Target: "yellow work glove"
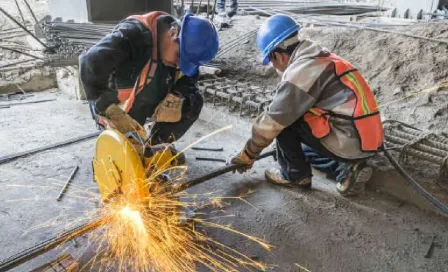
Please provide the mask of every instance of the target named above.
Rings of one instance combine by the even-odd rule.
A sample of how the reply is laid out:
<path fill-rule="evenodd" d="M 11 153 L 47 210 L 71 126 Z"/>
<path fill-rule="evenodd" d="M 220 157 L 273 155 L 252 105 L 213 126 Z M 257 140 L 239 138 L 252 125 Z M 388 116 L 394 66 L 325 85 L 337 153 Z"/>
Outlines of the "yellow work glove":
<path fill-rule="evenodd" d="M 230 162 L 231 164 L 242 165 L 241 167 L 236 170 L 240 173 L 243 173 L 252 168 L 253 165 L 256 159 L 256 158 L 250 158 L 246 150 L 244 148 L 244 150 L 239 153 L 239 154 L 232 158 Z"/>
<path fill-rule="evenodd" d="M 112 104 L 106 109 L 105 113 L 107 120 L 107 128 L 111 129 L 115 129 L 122 133 L 122 134 L 126 134 L 130 132 L 137 132 L 138 136 L 144 141 L 146 141 L 148 137 L 146 132 L 144 128 L 135 120 L 131 117 L 125 112 L 116 104 Z"/>

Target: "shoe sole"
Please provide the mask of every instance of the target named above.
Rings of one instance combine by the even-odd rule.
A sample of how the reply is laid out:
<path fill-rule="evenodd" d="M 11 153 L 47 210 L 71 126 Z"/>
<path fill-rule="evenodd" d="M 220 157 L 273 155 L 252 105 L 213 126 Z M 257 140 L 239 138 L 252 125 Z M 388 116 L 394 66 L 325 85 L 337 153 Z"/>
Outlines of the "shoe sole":
<path fill-rule="evenodd" d="M 305 185 L 301 185 L 290 183 L 279 183 L 275 182 L 272 178 L 271 179 L 267 173 L 265 173 L 265 177 L 268 182 L 274 185 L 283 187 L 288 188 L 293 188 L 306 189 L 310 189 L 312 185 L 311 181 L 310 183 Z"/>
<path fill-rule="evenodd" d="M 339 191 L 342 195 L 347 196 L 351 196 L 359 194 L 364 192 L 366 184 L 371 178 L 373 174 L 373 168 L 370 166 L 364 166 L 362 170 L 356 176 L 354 184 L 350 187 L 344 192 Z"/>

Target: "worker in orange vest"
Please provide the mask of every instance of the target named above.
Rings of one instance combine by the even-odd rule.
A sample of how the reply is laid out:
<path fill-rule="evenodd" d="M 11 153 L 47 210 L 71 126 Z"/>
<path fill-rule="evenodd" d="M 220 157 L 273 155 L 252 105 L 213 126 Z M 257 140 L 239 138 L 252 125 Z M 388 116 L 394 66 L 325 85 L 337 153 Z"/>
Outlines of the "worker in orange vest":
<path fill-rule="evenodd" d="M 376 101 L 369 86 L 358 70 L 348 62 L 312 41 L 300 38 L 299 33 L 301 26 L 290 17 L 285 15 L 276 15 L 271 17 L 260 27 L 257 37 L 257 44 L 263 56 L 263 65 L 270 63 L 282 74 L 282 80 L 277 86 L 276 93 L 269 107 L 253 123 L 252 135 L 241 152 L 231 160 L 233 164 L 247 165 L 239 170 L 243 172 L 251 167 L 263 149 L 269 146 L 276 138 L 278 161 L 281 169 L 270 169 L 265 172 L 267 180 L 277 185 L 300 188 L 310 188 L 312 184 L 312 166 L 333 175 L 337 182 L 337 190 L 343 195 L 350 195 L 359 191 L 372 175 L 372 168 L 364 162 L 379 150 L 383 143 L 384 133 Z"/>
<path fill-rule="evenodd" d="M 149 118 L 156 124 L 152 127 L 151 136 L 152 144 L 166 143 L 179 139 L 191 126 L 197 119 L 202 108 L 203 98 L 197 86 L 197 79 L 199 66 L 207 63 L 213 59 L 217 52 L 219 45 L 217 33 L 215 27 L 207 20 L 188 14 L 180 21 L 165 12 L 151 12 L 146 14 L 131 16 L 118 24 L 112 32 L 91 48 L 84 54 L 80 56 L 80 76 L 95 119 L 101 127 L 110 127 L 118 130 L 124 134 L 141 131 L 142 127 Z"/>

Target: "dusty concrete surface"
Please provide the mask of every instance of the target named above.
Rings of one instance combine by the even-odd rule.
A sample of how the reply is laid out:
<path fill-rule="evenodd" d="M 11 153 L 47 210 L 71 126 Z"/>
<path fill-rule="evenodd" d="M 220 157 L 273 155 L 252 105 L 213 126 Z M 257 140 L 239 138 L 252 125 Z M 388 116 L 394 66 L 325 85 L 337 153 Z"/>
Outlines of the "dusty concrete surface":
<path fill-rule="evenodd" d="M 249 173 L 242 175 L 229 174 L 192 189 L 191 193 L 213 192 L 223 196 L 237 196 L 250 192 L 246 199 L 251 205 L 241 202 L 230 201 L 230 206 L 225 209 L 227 214 L 235 216 L 222 220 L 239 230 L 263 238 L 275 247 L 269 253 L 236 237 L 219 231 L 207 230 L 209 234 L 226 244 L 241 250 L 248 255 L 273 266 L 271 271 L 300 271 L 296 263 L 314 271 L 445 271 L 448 264 L 448 234 L 446 230 L 446 219 L 417 209 L 373 192 L 359 198 L 345 199 L 337 194 L 333 183 L 318 175 L 314 178 L 314 189 L 310 192 L 299 192 L 271 186 L 264 181 L 263 170 L 277 164 L 270 159 L 255 165 Z M 2 188 L 0 203 L 1 230 L 3 234 L 0 238 L 0 260 L 52 236 L 73 223 L 85 220 L 97 207 L 98 191 L 93 183 L 90 163 L 92 156 L 94 139 L 77 144 L 41 153 L 0 165 L 0 181 Z M 43 104 L 29 105 L 0 110 L 2 128 L 0 135 L 3 143 L 0 147 L 0 154 L 4 155 L 86 134 L 95 130 L 86 104 L 68 99 L 65 95 L 46 92 L 36 94 L 35 99 L 58 96 L 56 101 Z M 195 161 L 196 156 L 227 158 L 234 154 L 243 146 L 245 138 L 237 128 L 217 135 L 202 142 L 201 146 L 225 147 L 223 153 L 212 153 L 191 150 L 186 152 L 190 176 L 197 176 L 222 166 L 222 163 L 202 162 Z M 96 245 L 88 245 L 85 237 L 78 240 L 79 248 L 70 243 L 26 264 L 14 271 L 26 271 L 68 251 L 84 264 L 89 260 L 89 250 Z M 180 140 L 178 146 L 184 146 L 219 128 L 209 121 L 198 121 L 185 137 Z M 58 203 L 55 199 L 67 176 L 76 164 L 80 165 L 80 171 L 62 202 Z M 436 238 L 436 245 L 432 259 L 424 258 L 434 234 Z"/>

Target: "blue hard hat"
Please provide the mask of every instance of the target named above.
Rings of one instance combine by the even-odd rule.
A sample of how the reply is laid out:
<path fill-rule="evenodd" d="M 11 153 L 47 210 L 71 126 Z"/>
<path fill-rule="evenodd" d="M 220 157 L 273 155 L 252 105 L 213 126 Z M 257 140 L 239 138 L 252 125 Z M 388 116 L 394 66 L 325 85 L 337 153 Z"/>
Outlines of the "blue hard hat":
<path fill-rule="evenodd" d="M 197 17 L 191 14 L 187 14 L 182 21 L 181 31 L 179 39 L 180 45 L 180 69 L 183 74 L 190 76 L 197 74 L 200 65 L 208 63 L 216 56 L 219 46 L 219 41 L 217 32 L 213 24 L 212 24 L 207 20 Z"/>
<path fill-rule="evenodd" d="M 269 54 L 281 43 L 288 37 L 301 29 L 301 26 L 292 18 L 286 15 L 274 15 L 264 22 L 262 26 L 258 30 L 256 42 L 258 47 L 262 54 L 263 58 L 263 65 L 267 65 L 269 62 Z"/>

